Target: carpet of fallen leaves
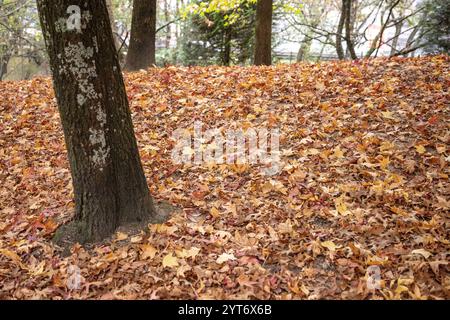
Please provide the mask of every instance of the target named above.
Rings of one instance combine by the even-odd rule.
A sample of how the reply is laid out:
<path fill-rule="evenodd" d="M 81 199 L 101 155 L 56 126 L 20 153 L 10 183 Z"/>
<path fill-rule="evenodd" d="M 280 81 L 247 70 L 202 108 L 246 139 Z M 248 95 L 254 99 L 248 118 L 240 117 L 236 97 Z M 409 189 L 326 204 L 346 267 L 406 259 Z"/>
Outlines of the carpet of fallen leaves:
<path fill-rule="evenodd" d="M 157 200 L 169 201 L 181 210 L 163 225 L 149 225 L 150 233 L 135 234 L 117 233 L 113 239 L 86 250 L 77 244 L 66 258 L 50 241 L 55 229 L 73 215 L 72 187 L 63 137 L 50 79 L 40 78 L 29 81 L 0 83 L 0 299 L 180 299 L 235 298 L 246 299 L 450 299 L 449 252 L 449 163 L 450 159 L 449 56 L 379 59 L 356 62 L 333 62 L 270 67 L 206 67 L 154 69 L 126 75 L 127 88 L 142 159 L 151 192 Z M 191 128 L 195 120 L 203 121 L 205 128 L 280 128 L 283 169 L 277 176 L 265 177 L 258 165 L 177 166 L 171 161 L 172 132 L 181 127 Z M 382 274 L 380 290 L 368 289 L 366 283 L 368 266 L 378 266 Z M 78 267 L 82 278 L 79 291 L 68 288 Z"/>

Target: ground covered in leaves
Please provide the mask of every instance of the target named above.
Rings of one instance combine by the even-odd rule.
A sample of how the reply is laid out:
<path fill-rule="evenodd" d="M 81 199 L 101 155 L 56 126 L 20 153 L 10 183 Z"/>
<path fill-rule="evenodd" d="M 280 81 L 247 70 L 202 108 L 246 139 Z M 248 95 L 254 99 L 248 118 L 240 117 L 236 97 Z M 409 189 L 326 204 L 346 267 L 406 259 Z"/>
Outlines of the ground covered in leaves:
<path fill-rule="evenodd" d="M 50 240 L 59 225 L 71 219 L 74 207 L 66 151 L 50 79 L 0 83 L 0 298 L 25 299 L 109 298 L 150 299 L 204 298 L 275 299 L 435 299 L 450 298 L 449 253 L 449 184 L 450 138 L 449 77 L 450 59 L 446 56 L 408 59 L 380 59 L 357 62 L 333 62 L 270 67 L 210 67 L 154 69 L 125 76 L 143 163 L 152 194 L 158 200 L 165 200 L 181 209 L 165 225 L 150 225 L 148 234 L 115 234 L 114 239 L 87 249 L 75 245 L 70 256 L 64 258 Z M 171 139 L 172 132 L 181 127 L 191 128 L 195 120 L 203 121 L 206 128 L 280 128 L 282 171 L 274 176 L 264 176 L 259 165 L 238 165 L 180 166 L 173 163 L 170 153 L 176 142 Z M 378 265 L 381 275 L 380 289 L 367 289 L 367 269 Z"/>

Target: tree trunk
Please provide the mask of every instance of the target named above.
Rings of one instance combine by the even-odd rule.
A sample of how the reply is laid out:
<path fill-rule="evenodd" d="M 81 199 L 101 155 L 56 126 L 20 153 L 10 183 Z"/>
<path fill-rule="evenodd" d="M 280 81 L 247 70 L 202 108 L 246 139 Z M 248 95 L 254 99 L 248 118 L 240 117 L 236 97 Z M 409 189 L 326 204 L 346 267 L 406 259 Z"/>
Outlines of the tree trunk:
<path fill-rule="evenodd" d="M 7 74 L 8 70 L 8 65 L 10 58 L 9 54 L 4 54 L 4 55 L 0 57 L 0 81 L 2 81 L 4 76 Z"/>
<path fill-rule="evenodd" d="M 393 57 L 397 52 L 398 41 L 402 30 L 402 23 L 400 22 L 395 25 L 395 33 L 391 48 L 390 56 Z"/>
<path fill-rule="evenodd" d="M 232 31 L 230 26 L 228 26 L 225 31 L 224 38 L 224 44 L 223 61 L 222 61 L 225 66 L 229 66 L 231 62 L 231 45 L 232 35 Z"/>
<path fill-rule="evenodd" d="M 100 240 L 112 234 L 119 225 L 145 221 L 156 216 L 156 211 L 146 181 L 140 159 L 123 79 L 115 47 L 105 0 L 88 1 L 82 0 L 36 0 L 53 76 L 53 82 L 67 147 L 73 183 L 76 208 L 74 226 L 76 240 L 82 243 Z M 64 22 L 70 17 L 76 17 L 77 8 L 81 14 L 81 24 L 76 23 L 76 18 L 72 28 L 68 28 Z"/>
<path fill-rule="evenodd" d="M 356 60 L 358 58 L 356 54 L 352 37 L 352 22 L 351 24 L 352 17 L 351 13 L 352 5 L 352 1 L 350 0 L 344 0 L 345 4 L 346 2 L 345 9 L 346 12 L 345 16 L 345 20 L 346 38 L 347 48 L 350 54 L 350 56 L 352 60 Z"/>
<path fill-rule="evenodd" d="M 172 36 L 172 29 L 170 24 L 168 24 L 166 28 L 165 47 L 166 49 L 170 49 L 171 40 Z M 164 14 L 166 23 L 169 23 L 171 18 L 170 15 L 170 5 L 169 0 L 164 0 Z"/>
<path fill-rule="evenodd" d="M 272 31 L 272 22 L 273 4 L 273 0 L 258 0 L 256 14 L 256 41 L 255 46 L 254 65 L 271 65 L 272 61 L 271 53 L 272 49 L 271 45 Z"/>
<path fill-rule="evenodd" d="M 121 41 L 117 34 L 117 28 L 115 22 L 114 10 L 112 2 L 112 0 L 106 0 L 106 3 L 109 15 L 111 26 L 111 28 L 113 33 L 114 43 L 117 51 L 119 51 L 121 47 Z"/>
<path fill-rule="evenodd" d="M 309 53 L 312 42 L 313 41 L 309 38 L 307 38 L 305 37 L 298 51 L 296 59 L 297 62 L 300 62 L 306 59 Z"/>
<path fill-rule="evenodd" d="M 134 0 L 133 5 L 132 22 L 130 43 L 126 61 L 125 70 L 134 71 L 150 67 L 155 64 L 156 20 L 156 16 L 157 0 Z"/>
<path fill-rule="evenodd" d="M 338 57 L 341 60 L 345 59 L 345 56 L 342 44 L 342 36 L 345 22 L 346 18 L 346 1 L 342 0 L 342 6 L 341 10 L 340 17 L 336 33 L 336 49 Z"/>

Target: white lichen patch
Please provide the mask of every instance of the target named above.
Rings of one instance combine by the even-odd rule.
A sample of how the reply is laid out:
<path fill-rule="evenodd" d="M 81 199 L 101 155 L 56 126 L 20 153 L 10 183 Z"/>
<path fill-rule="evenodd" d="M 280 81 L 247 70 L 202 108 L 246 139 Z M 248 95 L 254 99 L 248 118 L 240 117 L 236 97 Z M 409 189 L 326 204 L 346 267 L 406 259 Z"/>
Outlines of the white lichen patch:
<path fill-rule="evenodd" d="M 102 128 L 106 123 L 107 117 L 107 116 L 103 109 L 100 107 L 98 107 L 96 111 L 96 118 L 99 122 Z"/>
<path fill-rule="evenodd" d="M 88 106 L 95 116 L 97 123 L 93 127 L 89 129 L 89 141 L 92 147 L 92 154 L 90 158 L 94 166 L 103 171 L 110 153 L 110 148 L 106 145 L 105 128 L 107 121 L 107 115 L 101 104 L 102 94 L 97 92 L 94 84 L 97 77 L 98 77 L 94 58 L 94 55 L 97 50 L 94 42 L 94 48 L 90 47 L 85 47 L 81 41 L 77 43 L 71 43 L 65 47 L 63 57 L 65 68 L 61 68 L 59 72 L 69 75 L 75 79 L 78 87 L 77 102 L 78 107 Z"/>
<path fill-rule="evenodd" d="M 103 130 L 89 129 L 90 132 L 89 140 L 92 146 L 96 148 L 93 152 L 91 159 L 95 166 L 99 167 L 101 171 L 105 165 L 110 152 L 110 148 L 106 144 L 106 140 L 105 133 Z"/>
<path fill-rule="evenodd" d="M 77 97 L 77 102 L 79 106 L 83 106 L 83 105 L 86 101 L 86 99 L 82 94 L 78 94 Z"/>

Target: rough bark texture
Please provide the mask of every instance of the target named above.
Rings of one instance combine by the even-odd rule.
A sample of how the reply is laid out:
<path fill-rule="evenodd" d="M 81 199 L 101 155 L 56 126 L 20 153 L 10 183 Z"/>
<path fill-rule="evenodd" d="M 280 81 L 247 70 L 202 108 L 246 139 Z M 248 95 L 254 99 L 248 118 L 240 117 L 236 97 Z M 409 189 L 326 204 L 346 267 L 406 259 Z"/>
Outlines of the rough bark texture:
<path fill-rule="evenodd" d="M 130 43 L 126 61 L 125 69 L 132 71 L 149 68 L 155 63 L 155 51 L 156 29 L 156 16 L 157 0 L 134 0 L 133 2 L 132 25 Z"/>
<path fill-rule="evenodd" d="M 156 212 L 146 181 L 140 160 L 124 84 L 115 48 L 105 0 L 88 1 L 82 0 L 37 0 L 38 9 L 53 76 L 53 81 L 67 147 L 73 183 L 76 207 L 75 221 L 77 241 L 88 242 L 101 240 L 115 231 L 117 227 L 124 224 L 145 221 L 155 216 Z M 69 17 L 68 6 L 77 5 L 81 10 L 81 29 L 67 29 L 66 22 Z"/>
<path fill-rule="evenodd" d="M 272 33 L 272 24 L 273 4 L 273 0 L 258 0 L 256 14 L 256 35 L 254 63 L 256 65 L 271 65 L 272 61 L 271 53 L 272 49 L 271 43 Z"/>
<path fill-rule="evenodd" d="M 350 54 L 351 59 L 355 60 L 358 58 L 355 51 L 352 34 L 352 0 L 344 0 L 345 4 L 345 20 L 346 38 L 347 48 Z"/>
<path fill-rule="evenodd" d="M 229 66 L 231 62 L 231 47 L 232 35 L 232 31 L 231 27 L 227 27 L 225 31 L 223 44 L 224 48 L 222 62 L 225 66 Z"/>
<path fill-rule="evenodd" d="M 340 14 L 340 17 L 336 33 L 336 49 L 338 57 L 341 60 L 345 59 L 345 56 L 342 44 L 342 36 L 344 28 L 345 21 L 346 19 L 346 11 L 345 9 L 346 5 L 346 1 L 342 0 L 342 6 Z"/>
<path fill-rule="evenodd" d="M 5 54 L 2 56 L 0 56 L 0 81 L 4 79 L 2 78 L 7 74 L 8 70 L 8 65 L 10 58 L 9 54 Z"/>

